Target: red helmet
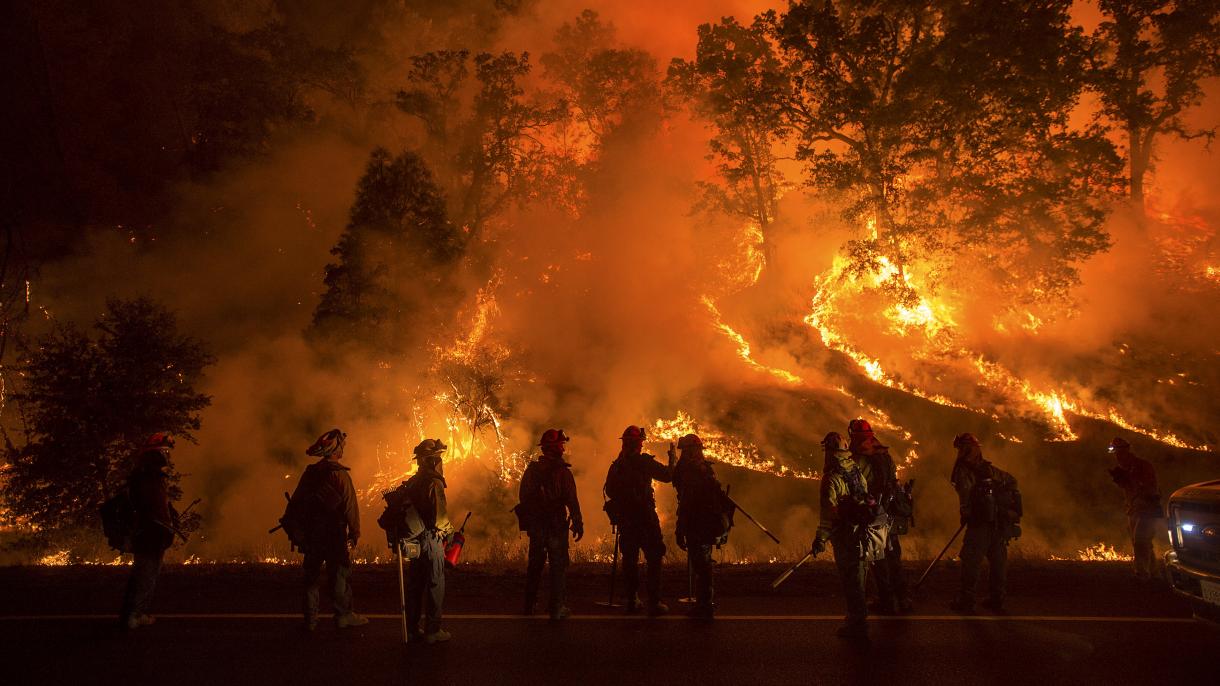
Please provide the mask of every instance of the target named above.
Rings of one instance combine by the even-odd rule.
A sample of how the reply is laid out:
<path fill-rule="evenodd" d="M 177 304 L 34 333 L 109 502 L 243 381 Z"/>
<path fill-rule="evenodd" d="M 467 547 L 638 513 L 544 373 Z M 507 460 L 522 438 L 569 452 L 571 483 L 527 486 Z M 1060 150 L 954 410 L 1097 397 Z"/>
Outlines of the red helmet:
<path fill-rule="evenodd" d="M 635 425 L 629 425 L 624 431 L 621 437 L 621 440 L 631 442 L 642 443 L 646 437 L 644 429 Z"/>
<path fill-rule="evenodd" d="M 144 450 L 154 450 L 164 448 L 173 448 L 175 445 L 175 441 L 168 433 L 162 432 L 157 432 L 150 435 L 146 440 L 143 446 Z"/>
<path fill-rule="evenodd" d="M 698 435 L 692 433 L 682 436 L 677 442 L 677 447 L 680 449 L 685 449 L 693 447 L 703 449 L 703 442 Z"/>
<path fill-rule="evenodd" d="M 539 443 L 540 446 L 544 446 L 565 443 L 571 440 L 562 429 L 548 429 L 543 433 Z"/>
<path fill-rule="evenodd" d="M 873 434 L 874 432 L 868 422 L 861 418 L 857 418 L 849 422 L 848 430 L 849 434 Z"/>
<path fill-rule="evenodd" d="M 1124 452 L 1130 449 L 1130 443 L 1121 437 L 1115 437 L 1110 443 L 1108 447 L 1108 452 L 1114 453 L 1115 452 Z"/>
<path fill-rule="evenodd" d="M 977 438 L 970 433 L 963 433 L 956 436 L 953 442 L 953 446 L 956 448 L 960 448 L 968 446 L 979 446 L 981 445 Z"/>

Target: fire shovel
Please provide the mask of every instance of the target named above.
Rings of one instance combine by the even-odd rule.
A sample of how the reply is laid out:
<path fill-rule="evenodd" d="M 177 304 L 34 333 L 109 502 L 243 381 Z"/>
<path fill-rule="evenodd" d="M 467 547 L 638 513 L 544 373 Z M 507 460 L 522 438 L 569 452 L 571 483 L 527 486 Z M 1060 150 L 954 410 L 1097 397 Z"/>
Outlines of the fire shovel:
<path fill-rule="evenodd" d="M 945 546 L 931 563 L 921 576 L 917 582 L 913 585 L 912 590 L 918 590 L 929 575 L 933 568 L 941 559 L 966 527 L 964 522 Z"/>
<path fill-rule="evenodd" d="M 612 556 L 612 564 L 610 578 L 609 596 L 608 601 L 594 603 L 599 606 L 613 608 L 622 606 L 614 603 L 616 574 L 616 570 L 618 565 L 619 545 L 619 540 L 620 536 L 618 527 L 612 527 L 614 532 L 614 548 Z"/>

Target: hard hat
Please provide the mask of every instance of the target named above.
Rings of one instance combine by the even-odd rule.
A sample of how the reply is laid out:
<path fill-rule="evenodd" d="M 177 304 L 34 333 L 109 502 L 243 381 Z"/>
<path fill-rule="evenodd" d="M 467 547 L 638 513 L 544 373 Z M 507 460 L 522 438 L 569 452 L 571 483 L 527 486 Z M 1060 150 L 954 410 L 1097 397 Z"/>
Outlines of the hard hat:
<path fill-rule="evenodd" d="M 547 430 L 543 433 L 539 443 L 540 446 L 544 446 L 569 442 L 570 438 L 565 433 L 562 429 L 552 429 Z"/>
<path fill-rule="evenodd" d="M 424 439 L 414 448 L 413 452 L 416 459 L 435 456 L 439 455 L 447 450 L 447 446 L 439 439 Z"/>
<path fill-rule="evenodd" d="M 821 443 L 824 448 L 830 450 L 850 450 L 850 445 L 847 440 L 840 434 L 836 432 L 829 432 L 824 438 Z"/>
<path fill-rule="evenodd" d="M 175 440 L 167 433 L 161 432 L 157 432 L 150 435 L 146 440 L 143 446 L 144 450 L 154 450 L 164 448 L 168 448 L 172 449 L 175 445 Z"/>
<path fill-rule="evenodd" d="M 314 456 L 327 457 L 337 452 L 341 452 L 345 444 L 346 434 L 339 429 L 335 428 L 325 433 L 318 438 L 311 447 L 306 450 L 307 455 Z"/>
<path fill-rule="evenodd" d="M 629 425 L 624 431 L 621 437 L 621 440 L 642 443 L 645 439 L 645 432 L 643 428 L 635 425 Z"/>
<path fill-rule="evenodd" d="M 703 447 L 703 442 L 698 435 L 692 433 L 682 436 L 677 442 L 677 447 L 680 449 L 685 449 L 694 447 L 702 449 Z"/>
<path fill-rule="evenodd" d="M 872 434 L 874 433 L 869 424 L 866 420 L 859 418 L 849 421 L 848 430 L 849 434 Z"/>
<path fill-rule="evenodd" d="M 956 448 L 961 448 L 967 446 L 979 446 L 981 445 L 977 438 L 971 433 L 963 433 L 958 435 L 954 438 L 953 445 Z"/>

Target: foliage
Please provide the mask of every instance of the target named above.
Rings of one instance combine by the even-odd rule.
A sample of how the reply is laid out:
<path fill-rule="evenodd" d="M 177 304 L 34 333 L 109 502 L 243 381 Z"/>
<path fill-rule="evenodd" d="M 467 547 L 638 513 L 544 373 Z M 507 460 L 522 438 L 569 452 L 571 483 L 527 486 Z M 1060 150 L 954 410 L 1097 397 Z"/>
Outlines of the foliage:
<path fill-rule="evenodd" d="M 95 336 L 65 323 L 38 339 L 21 366 L 22 387 L 13 399 L 20 406 L 27 440 L 23 448 L 10 451 L 4 500 L 12 515 L 44 530 L 91 525 L 102 502 L 124 483 L 131 469 L 134 453 L 152 432 L 164 432 L 189 441 L 200 426 L 199 412 L 210 404 L 210 397 L 196 391 L 205 368 L 215 362 L 199 341 L 179 333 L 174 314 L 148 299 L 111 300 L 94 326 Z"/>
<path fill-rule="evenodd" d="M 1098 128 L 1074 130 L 1068 120 L 1083 88 L 1085 38 L 1069 21 L 1070 0 L 963 2 L 875 0 L 794 1 L 784 13 L 766 12 L 747 28 L 731 20 L 700 28 L 700 51 L 694 63 L 675 62 L 670 77 L 678 92 L 696 96 L 703 113 L 717 126 L 712 151 L 720 159 L 727 204 L 759 221 L 773 215 L 779 184 L 774 181 L 775 142 L 790 137 L 806 186 L 838 205 L 846 222 L 868 232 L 845 246 L 854 273 L 889 273 L 881 288 L 909 306 L 916 302 L 907 270 L 919 260 L 933 285 L 949 275 L 949 265 L 987 272 L 1016 301 L 1060 299 L 1077 279 L 1074 264 L 1108 245 L 1102 225 L 1118 159 Z"/>
<path fill-rule="evenodd" d="M 1184 116 L 1189 109 L 1202 103 L 1204 93 L 1202 81 L 1220 75 L 1220 5 L 1209 0 L 1101 0 L 1098 5 L 1105 18 L 1093 34 L 1092 85 L 1100 95 L 1102 119 L 1125 134 L 1129 166 L 1128 186 L 1131 199 L 1141 208 L 1144 200 L 1144 178 L 1152 163 L 1157 136 L 1168 135 L 1184 138 L 1215 137 L 1215 127 L 1205 129 L 1189 128 Z"/>
<path fill-rule="evenodd" d="M 467 49 L 429 52 L 412 58 L 407 87 L 399 91 L 395 99 L 399 110 L 422 121 L 427 135 L 426 153 L 431 157 L 449 201 L 450 216 L 476 239 L 480 239 L 488 221 L 505 210 L 512 203 L 538 196 L 541 185 L 533 182 L 541 175 L 548 159 L 548 151 L 537 134 L 566 114 L 563 103 L 546 105 L 528 100 L 521 82 L 531 71 L 528 53 L 480 53 L 472 57 Z"/>
<path fill-rule="evenodd" d="M 786 68 L 776 53 L 763 18 L 757 18 L 749 27 L 728 16 L 718 24 L 703 24 L 698 29 L 698 44 L 694 61 L 674 59 L 669 68 L 666 82 L 667 92 L 677 102 L 689 104 L 694 113 L 712 123 L 715 131 L 709 142 L 709 159 L 716 161 L 721 183 L 704 183 L 702 187 L 708 204 L 731 214 L 749 219 L 763 232 L 766 255 L 771 256 L 770 228 L 778 213 L 778 200 L 789 184 L 777 166 L 777 144 L 790 133 L 783 112 L 791 97 L 792 85 Z"/>
<path fill-rule="evenodd" d="M 358 186 L 348 226 L 331 252 L 338 260 L 326 266 L 324 281 L 327 288 L 315 310 L 310 334 L 334 342 L 360 343 L 381 351 L 400 351 L 414 339 L 412 335 L 422 322 L 435 321 L 452 300 L 456 290 L 445 276 L 465 249 L 466 235 L 448 220 L 444 199 L 424 161 L 412 151 L 393 155 L 380 147 L 373 152 Z"/>

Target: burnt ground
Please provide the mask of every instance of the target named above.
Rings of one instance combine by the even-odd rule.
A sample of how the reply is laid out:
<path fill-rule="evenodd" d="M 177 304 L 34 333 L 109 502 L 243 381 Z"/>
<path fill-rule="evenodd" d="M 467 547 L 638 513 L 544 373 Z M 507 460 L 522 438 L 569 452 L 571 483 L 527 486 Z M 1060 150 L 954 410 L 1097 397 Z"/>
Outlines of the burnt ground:
<path fill-rule="evenodd" d="M 776 592 L 768 587 L 782 565 L 725 565 L 718 569 L 719 620 L 709 625 L 678 618 L 625 618 L 595 604 L 606 596 L 608 578 L 604 565 L 574 565 L 568 580 L 573 619 L 561 624 L 517 617 L 523 585 L 520 570 L 467 565 L 449 575 L 446 625 L 456 639 L 444 646 L 401 646 L 396 571 L 392 566 L 359 566 L 353 575 L 357 609 L 375 617 L 368 626 L 339 632 L 327 623 L 309 637 L 299 631 L 298 567 L 261 565 L 169 566 L 162 575 L 154 608 L 161 619 L 155 626 L 129 633 L 117 631 L 111 618 L 127 571 L 121 567 L 0 567 L 0 641 L 7 654 L 3 684 L 118 683 L 493 683 L 656 683 L 688 680 L 703 683 L 1212 683 L 1220 650 L 1220 631 L 1190 619 L 1188 607 L 1165 589 L 1135 584 L 1123 563 L 1015 562 L 1010 572 L 1010 615 L 961 618 L 947 611 L 958 569 L 954 562 L 941 563 L 919 595 L 914 616 L 876 619 L 872 623 L 873 640 L 866 646 L 847 644 L 833 636 L 842 608 L 832 565 L 820 560 L 807 566 Z M 685 591 L 685 569 L 669 568 L 664 582 L 670 599 Z"/>

